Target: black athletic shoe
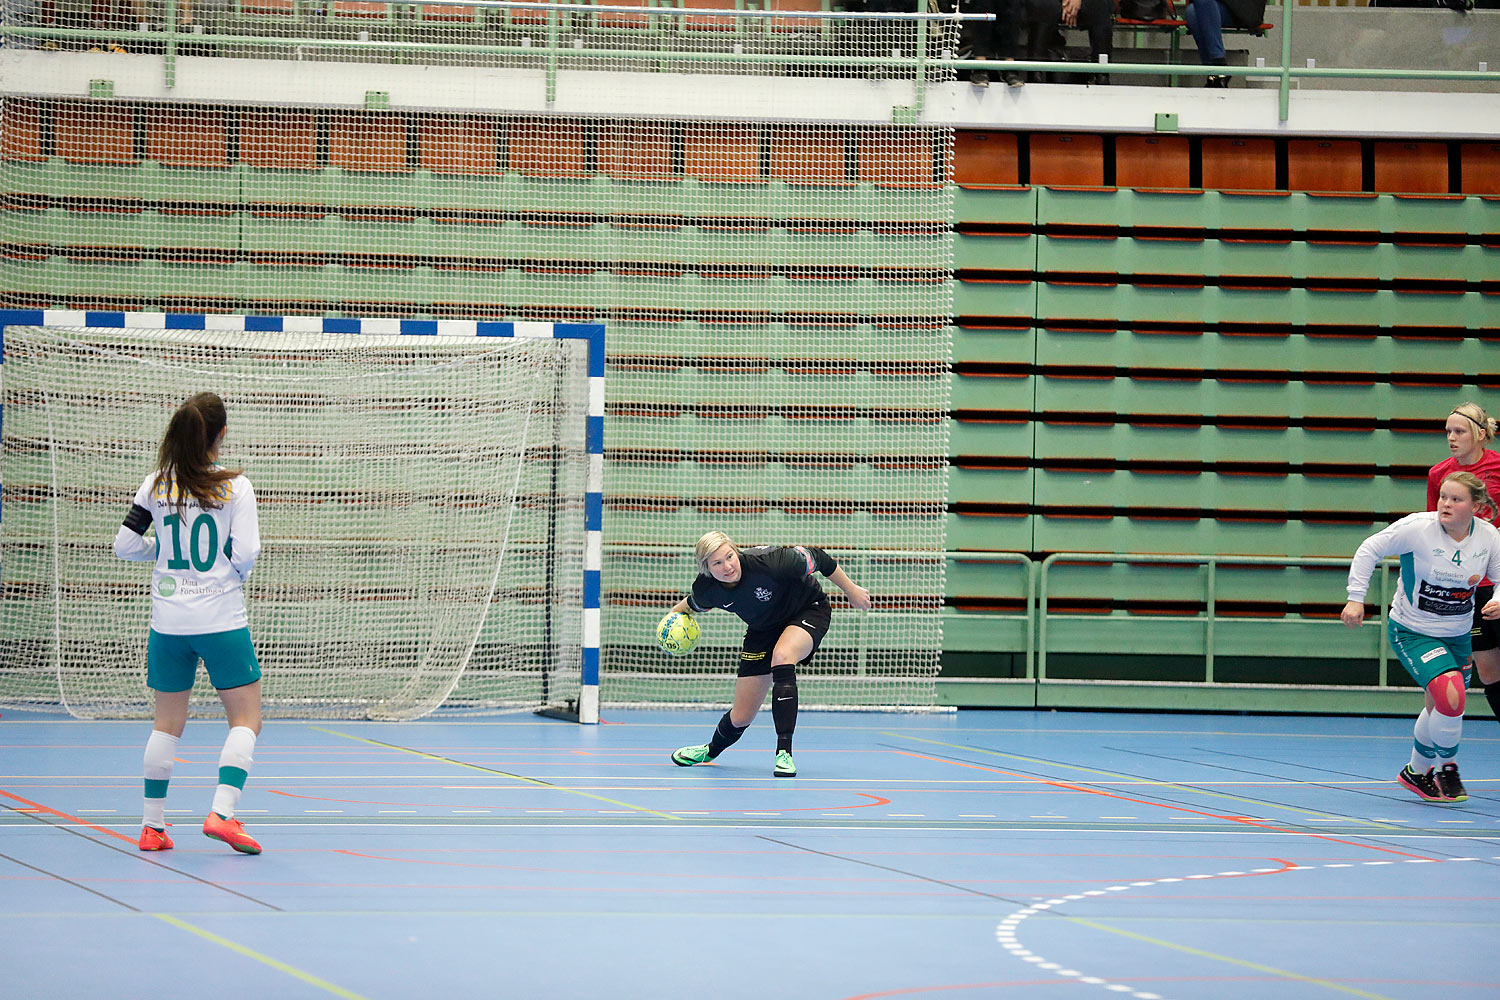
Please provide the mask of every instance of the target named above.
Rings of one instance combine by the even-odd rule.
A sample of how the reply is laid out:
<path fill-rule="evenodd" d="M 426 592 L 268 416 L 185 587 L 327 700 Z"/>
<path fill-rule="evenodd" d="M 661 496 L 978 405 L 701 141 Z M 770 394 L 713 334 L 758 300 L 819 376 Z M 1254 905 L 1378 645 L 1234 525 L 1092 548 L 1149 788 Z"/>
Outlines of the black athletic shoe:
<path fill-rule="evenodd" d="M 1435 772 L 1435 780 L 1443 801 L 1450 802 L 1464 802 L 1468 798 L 1466 790 L 1460 778 L 1456 763 L 1447 763 Z"/>
<path fill-rule="evenodd" d="M 1413 770 L 1408 763 L 1402 770 L 1398 776 L 1399 783 L 1418 796 L 1427 801 L 1439 802 L 1443 801 L 1443 796 L 1434 777 L 1433 772 L 1419 773 Z"/>
<path fill-rule="evenodd" d="M 1208 88 L 1221 89 L 1228 89 L 1230 85 L 1230 77 L 1227 75 L 1207 75 L 1205 86 Z"/>

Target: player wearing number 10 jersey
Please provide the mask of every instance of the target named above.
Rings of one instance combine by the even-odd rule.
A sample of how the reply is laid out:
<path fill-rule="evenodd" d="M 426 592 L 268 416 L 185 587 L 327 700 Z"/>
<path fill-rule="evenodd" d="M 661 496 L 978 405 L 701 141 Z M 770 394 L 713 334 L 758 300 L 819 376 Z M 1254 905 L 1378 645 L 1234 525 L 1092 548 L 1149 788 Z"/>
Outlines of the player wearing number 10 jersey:
<path fill-rule="evenodd" d="M 140 850 L 168 850 L 174 845 L 165 831 L 164 802 L 200 658 L 224 705 L 230 728 L 220 757 L 219 782 L 202 832 L 242 853 L 259 854 L 260 846 L 234 817 L 261 726 L 260 670 L 248 629 L 243 587 L 261 549 L 256 500 L 252 486 L 240 471 L 224 469 L 216 463 L 228 427 L 224 402 L 214 393 L 198 393 L 174 412 L 160 446 L 156 469 L 146 477 L 114 541 L 114 554 L 128 561 L 153 561 L 151 619 L 147 653 L 147 684 L 155 693 L 155 725 L 145 748 L 143 825 Z M 154 528 L 155 540 L 144 536 Z"/>

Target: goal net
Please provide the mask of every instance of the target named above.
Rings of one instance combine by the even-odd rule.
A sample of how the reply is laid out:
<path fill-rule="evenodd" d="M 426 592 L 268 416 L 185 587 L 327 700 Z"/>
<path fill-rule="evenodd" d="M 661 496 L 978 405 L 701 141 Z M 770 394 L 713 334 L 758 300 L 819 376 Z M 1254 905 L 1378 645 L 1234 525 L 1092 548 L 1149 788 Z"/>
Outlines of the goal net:
<path fill-rule="evenodd" d="M 579 697 L 585 538 L 587 364 L 582 341 L 544 338 L 11 326 L 3 331 L 3 519 L 0 523 L 0 705 L 57 705 L 82 718 L 150 715 L 144 655 L 150 611 L 149 571 L 114 558 L 110 543 L 154 456 L 170 413 L 192 393 L 210 389 L 224 398 L 230 418 L 221 462 L 244 470 L 256 489 L 264 548 L 246 588 L 251 627 L 261 665 L 268 715 L 410 719 L 443 707 L 473 711 L 523 710 Z M 218 710 L 201 671 L 195 706 Z"/>

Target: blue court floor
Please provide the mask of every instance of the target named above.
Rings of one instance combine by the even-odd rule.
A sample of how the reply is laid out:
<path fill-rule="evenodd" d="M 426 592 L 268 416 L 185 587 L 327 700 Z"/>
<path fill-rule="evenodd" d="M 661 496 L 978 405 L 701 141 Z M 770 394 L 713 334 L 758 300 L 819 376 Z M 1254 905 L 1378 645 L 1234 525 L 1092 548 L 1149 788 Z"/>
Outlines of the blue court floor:
<path fill-rule="evenodd" d="M 1459 758 L 1472 798 L 1462 806 L 1425 805 L 1392 780 L 1410 753 L 1410 720 L 964 711 L 955 715 L 804 714 L 797 732 L 798 778 L 773 780 L 771 719 L 763 717 L 714 765 L 682 770 L 666 758 L 674 746 L 705 741 L 718 713 L 606 712 L 607 723 L 588 728 L 529 716 L 408 723 L 268 722 L 239 814 L 266 852 L 241 856 L 198 832 L 212 795 L 223 723 L 189 723 L 167 804 L 176 850 L 139 853 L 140 759 L 149 724 L 84 722 L 7 710 L 0 719 L 0 993 L 8 997 L 545 998 L 841 1000 L 880 998 L 1425 998 L 1459 1000 L 1500 997 L 1494 949 L 1500 921 L 1500 726 L 1471 720 Z"/>

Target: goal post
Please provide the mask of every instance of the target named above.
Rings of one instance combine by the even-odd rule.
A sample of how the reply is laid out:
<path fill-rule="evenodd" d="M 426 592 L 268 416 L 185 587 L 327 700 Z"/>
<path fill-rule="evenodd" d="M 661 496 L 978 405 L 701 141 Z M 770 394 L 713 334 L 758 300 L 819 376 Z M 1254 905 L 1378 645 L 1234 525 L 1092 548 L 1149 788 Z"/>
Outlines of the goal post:
<path fill-rule="evenodd" d="M 223 463 L 246 470 L 258 499 L 264 548 L 247 588 L 252 631 L 265 672 L 264 701 L 270 716 L 415 718 L 436 710 L 486 713 L 540 709 L 598 722 L 603 483 L 604 331 L 600 325 L 0 309 L 0 706 L 61 706 L 83 718 L 150 715 L 144 654 L 150 599 L 143 567 L 116 561 L 109 545 L 134 492 L 151 469 L 168 415 L 188 396 L 205 389 L 222 395 L 230 413 Z"/>

